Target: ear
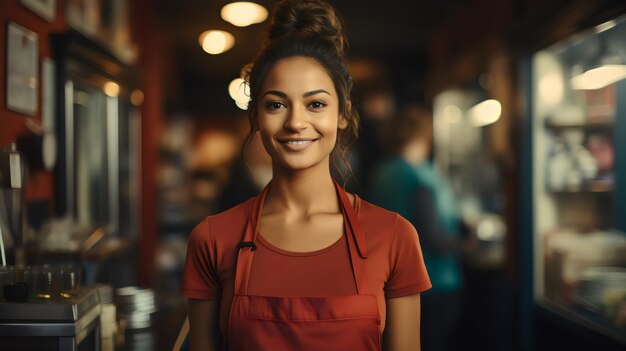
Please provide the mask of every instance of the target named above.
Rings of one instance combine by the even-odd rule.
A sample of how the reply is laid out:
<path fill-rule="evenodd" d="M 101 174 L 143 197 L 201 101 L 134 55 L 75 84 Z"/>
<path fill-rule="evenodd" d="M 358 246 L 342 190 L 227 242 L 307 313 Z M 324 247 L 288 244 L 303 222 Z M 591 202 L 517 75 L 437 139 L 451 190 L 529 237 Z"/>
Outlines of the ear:
<path fill-rule="evenodd" d="M 339 117 L 338 125 L 338 129 L 342 130 L 348 127 L 348 121 L 346 117 L 342 114 L 340 114 Z M 346 103 L 345 111 L 351 111 L 352 107 L 351 102 L 349 99 Z"/>

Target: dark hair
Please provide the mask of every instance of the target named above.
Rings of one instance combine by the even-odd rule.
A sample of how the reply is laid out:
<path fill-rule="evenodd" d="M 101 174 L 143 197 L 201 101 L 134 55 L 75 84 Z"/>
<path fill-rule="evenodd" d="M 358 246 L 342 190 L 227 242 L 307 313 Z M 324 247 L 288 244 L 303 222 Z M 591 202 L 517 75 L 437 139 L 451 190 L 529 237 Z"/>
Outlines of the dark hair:
<path fill-rule="evenodd" d="M 248 114 L 251 128 L 245 142 L 244 147 L 249 144 L 258 128 L 257 114 L 258 110 L 257 104 L 261 87 L 266 76 L 270 69 L 281 59 L 298 56 L 310 58 L 321 64 L 332 79 L 338 95 L 339 107 L 339 114 L 345 118 L 347 125 L 346 129 L 339 130 L 337 143 L 331 155 L 333 165 L 338 172 L 347 178 L 352 177 L 352 172 L 347 155 L 348 148 L 358 139 L 359 119 L 357 111 L 352 105 L 350 97 L 352 86 L 352 79 L 347 68 L 346 60 L 347 40 L 343 32 L 342 21 L 332 6 L 326 2 L 319 0 L 304 1 L 300 0 L 286 0 L 277 2 L 273 10 L 271 22 L 266 43 L 253 63 L 243 68 L 242 75 L 249 85 L 250 89 L 250 100 L 248 106 Z M 338 159 L 342 160 L 348 173 L 344 175 L 342 170 L 337 163 Z"/>
<path fill-rule="evenodd" d="M 384 135 L 384 141 L 387 148 L 394 153 L 400 152 L 408 143 L 415 139 L 425 140 L 429 145 L 432 143 L 433 135 L 433 125 L 432 114 L 429 109 L 423 106 L 414 104 L 411 104 L 404 107 L 400 113 L 395 117 L 388 121 Z"/>

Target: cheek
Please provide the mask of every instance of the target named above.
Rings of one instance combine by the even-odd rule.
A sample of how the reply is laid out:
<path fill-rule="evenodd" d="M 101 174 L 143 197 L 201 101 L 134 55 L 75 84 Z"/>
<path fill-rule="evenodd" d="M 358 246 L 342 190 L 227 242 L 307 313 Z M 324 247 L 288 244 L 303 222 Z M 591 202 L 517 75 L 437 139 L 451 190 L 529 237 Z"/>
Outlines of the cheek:
<path fill-rule="evenodd" d="M 327 118 L 323 121 L 318 124 L 320 130 L 323 130 L 324 134 L 329 135 L 336 135 L 338 132 L 339 124 L 338 126 L 338 121 L 336 117 L 332 118 Z"/>
<path fill-rule="evenodd" d="M 264 148 L 266 152 L 271 153 L 272 147 L 272 142 L 273 138 L 277 131 L 276 123 L 271 120 L 266 118 L 261 117 L 257 120 L 258 122 L 258 133 Z"/>
<path fill-rule="evenodd" d="M 268 135 L 274 133 L 281 128 L 280 119 L 278 116 L 266 116 L 260 115 L 258 119 L 257 118 L 258 126 L 259 130 L 261 134 L 266 134 Z"/>
<path fill-rule="evenodd" d="M 267 145 L 270 140 L 272 140 L 272 133 L 266 128 L 267 126 L 261 123 L 260 125 L 259 123 L 259 135 L 262 142 L 265 147 L 267 148 Z"/>

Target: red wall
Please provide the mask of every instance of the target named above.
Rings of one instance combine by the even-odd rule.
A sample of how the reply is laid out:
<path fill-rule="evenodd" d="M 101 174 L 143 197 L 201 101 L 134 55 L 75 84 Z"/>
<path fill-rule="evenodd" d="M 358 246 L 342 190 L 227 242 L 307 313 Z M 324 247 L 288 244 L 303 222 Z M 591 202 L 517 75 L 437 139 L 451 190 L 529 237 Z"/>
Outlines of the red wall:
<path fill-rule="evenodd" d="M 20 113 L 8 110 L 6 106 L 6 32 L 8 21 L 13 21 L 33 31 L 38 33 L 40 63 L 42 57 L 51 57 L 51 50 L 48 35 L 54 31 L 60 31 L 66 28 L 65 16 L 60 9 L 61 1 L 57 1 L 57 15 L 55 21 L 51 23 L 35 14 L 25 7 L 21 5 L 19 0 L 0 0 L 0 7 L 0 125 L 0 147 L 4 147 L 15 141 L 17 136 L 29 133 L 25 125 L 25 121 L 28 116 Z M 30 174 L 26 187 L 26 194 L 27 200 L 41 199 L 48 200 L 52 207 L 54 202 L 53 183 L 53 176 L 51 172 L 39 171 Z M 39 87 L 39 104 L 35 118 L 37 121 L 41 121 L 41 91 Z"/>
<path fill-rule="evenodd" d="M 152 284 L 155 251 L 158 240 L 156 178 L 158 167 L 158 147 L 161 137 L 163 114 L 162 110 L 163 92 L 163 78 L 171 64 L 171 55 L 167 48 L 168 42 L 166 33 L 161 33 L 154 2 L 149 0 L 130 0 L 129 4 L 131 31 L 134 42 L 138 45 L 140 55 L 136 65 L 140 71 L 140 88 L 144 93 L 144 102 L 142 106 L 141 183 L 141 225 L 138 245 L 139 285 L 148 286 Z M 51 57 L 52 53 L 48 37 L 50 33 L 64 31 L 67 27 L 64 11 L 65 0 L 56 0 L 57 9 L 55 22 L 51 23 L 21 5 L 19 0 L 0 0 L 0 100 L 0 147 L 4 147 L 14 141 L 19 135 L 28 134 L 25 124 L 27 116 L 7 109 L 5 95 L 6 81 L 6 30 L 8 21 L 13 21 L 39 34 L 39 63 L 43 57 Z M 27 184 L 27 200 L 47 200 L 53 209 L 54 203 L 54 180 L 52 172 L 40 171 L 30 174 Z M 35 119 L 41 122 L 41 88 L 39 88 L 39 105 Z"/>
<path fill-rule="evenodd" d="M 153 285 L 153 281 L 155 262 L 155 253 L 158 242 L 159 224 L 158 217 L 157 174 L 159 167 L 158 151 L 163 128 L 163 103 L 164 99 L 163 86 L 164 76 L 172 67 L 170 45 L 171 41 L 166 33 L 161 29 L 154 3 L 150 0 L 136 0 L 131 3 L 131 29 L 133 33 L 133 39 L 141 46 L 138 65 L 141 69 L 141 85 L 145 98 L 142 107 L 142 150 L 141 181 L 142 185 L 141 194 L 141 230 L 138 250 L 139 264 L 138 269 L 140 286 L 148 287 Z"/>

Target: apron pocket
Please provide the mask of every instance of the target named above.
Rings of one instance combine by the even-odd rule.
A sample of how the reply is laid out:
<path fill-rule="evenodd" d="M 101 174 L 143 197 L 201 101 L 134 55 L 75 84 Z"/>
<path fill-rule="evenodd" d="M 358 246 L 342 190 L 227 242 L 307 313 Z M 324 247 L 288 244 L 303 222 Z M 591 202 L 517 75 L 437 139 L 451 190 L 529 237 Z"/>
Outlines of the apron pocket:
<path fill-rule="evenodd" d="M 348 295 L 350 296 L 312 297 L 303 298 L 292 297 L 236 296 L 231 313 L 229 328 L 229 349 L 234 351 L 247 350 L 269 351 L 278 350 L 317 351 L 321 350 L 332 351 L 358 350 L 363 351 L 380 351 L 381 337 L 379 328 L 380 321 L 376 297 L 372 295 Z"/>

